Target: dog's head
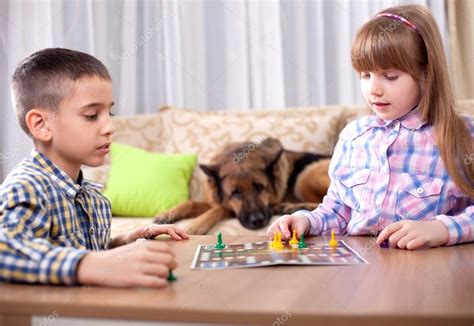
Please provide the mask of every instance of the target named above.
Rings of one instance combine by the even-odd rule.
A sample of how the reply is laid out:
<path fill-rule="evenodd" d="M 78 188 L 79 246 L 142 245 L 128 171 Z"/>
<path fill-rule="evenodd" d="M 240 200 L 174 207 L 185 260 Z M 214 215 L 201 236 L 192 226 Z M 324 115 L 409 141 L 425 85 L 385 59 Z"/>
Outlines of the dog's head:
<path fill-rule="evenodd" d="M 233 212 L 243 226 L 249 229 L 258 229 L 267 226 L 272 216 L 271 204 L 275 202 L 276 175 L 274 169 L 283 152 L 283 148 L 275 148 L 271 151 L 265 151 L 265 147 L 260 148 L 257 146 L 250 151 L 244 159 L 238 162 L 234 159 L 237 155 L 246 149 L 245 144 L 249 147 L 251 143 L 245 143 L 231 150 L 232 155 L 228 152 L 221 158 L 227 158 L 217 164 L 207 165 L 200 165 L 201 170 L 208 176 L 208 185 L 212 192 L 212 201 L 221 205 Z"/>

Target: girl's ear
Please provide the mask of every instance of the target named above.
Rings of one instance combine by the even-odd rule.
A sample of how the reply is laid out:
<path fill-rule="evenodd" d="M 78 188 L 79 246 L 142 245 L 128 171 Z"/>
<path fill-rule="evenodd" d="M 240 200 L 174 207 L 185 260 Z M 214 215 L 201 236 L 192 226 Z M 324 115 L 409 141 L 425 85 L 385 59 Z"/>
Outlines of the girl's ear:
<path fill-rule="evenodd" d="M 26 114 L 25 119 L 26 124 L 31 134 L 35 140 L 38 140 L 43 142 L 47 142 L 51 140 L 52 136 L 49 120 L 49 113 L 45 110 L 41 108 L 33 108 Z"/>

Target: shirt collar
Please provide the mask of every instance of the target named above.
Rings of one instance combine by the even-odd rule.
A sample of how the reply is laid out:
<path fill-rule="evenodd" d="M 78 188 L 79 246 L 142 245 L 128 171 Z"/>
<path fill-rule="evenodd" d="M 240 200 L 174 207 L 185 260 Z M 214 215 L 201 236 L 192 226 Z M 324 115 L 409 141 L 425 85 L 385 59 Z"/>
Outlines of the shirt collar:
<path fill-rule="evenodd" d="M 415 130 L 420 128 L 427 123 L 421 119 L 421 114 L 419 108 L 417 106 L 403 116 L 397 119 L 393 120 L 384 120 L 380 118 L 374 114 L 374 118 L 372 120 L 371 127 L 379 127 L 388 126 L 395 121 L 399 121 L 405 129 Z"/>
<path fill-rule="evenodd" d="M 49 174 L 52 180 L 56 182 L 58 186 L 64 190 L 70 197 L 74 198 L 79 190 L 83 187 L 102 188 L 103 186 L 95 182 L 84 179 L 82 171 L 79 172 L 79 176 L 77 182 L 76 182 L 65 172 L 50 160 L 47 156 L 36 149 L 32 149 L 31 156 L 33 162 L 38 165 Z"/>

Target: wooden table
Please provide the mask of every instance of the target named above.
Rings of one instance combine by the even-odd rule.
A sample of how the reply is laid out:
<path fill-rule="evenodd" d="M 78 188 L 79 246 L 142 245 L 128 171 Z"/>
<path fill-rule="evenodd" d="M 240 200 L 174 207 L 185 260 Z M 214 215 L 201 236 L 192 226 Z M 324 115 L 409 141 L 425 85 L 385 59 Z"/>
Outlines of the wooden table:
<path fill-rule="evenodd" d="M 389 325 L 393 324 L 414 325 L 474 325 L 474 244 L 415 251 L 378 248 L 373 237 L 337 237 L 344 240 L 369 261 L 370 265 L 354 266 L 283 266 L 227 270 L 191 270 L 190 266 L 197 244 L 215 244 L 215 236 L 193 236 L 189 241 L 171 242 L 177 256 L 179 266 L 175 272 L 179 280 L 165 289 L 121 289 L 90 287 L 64 287 L 0 284 L 0 324 L 28 325 L 33 315 L 51 316 L 54 311 L 60 318 L 71 316 L 83 318 L 123 319 L 132 320 L 207 323 L 253 323 L 271 325 L 313 325 L 320 324 L 343 325 Z M 261 241 L 261 236 L 224 237 L 225 243 L 237 243 Z"/>

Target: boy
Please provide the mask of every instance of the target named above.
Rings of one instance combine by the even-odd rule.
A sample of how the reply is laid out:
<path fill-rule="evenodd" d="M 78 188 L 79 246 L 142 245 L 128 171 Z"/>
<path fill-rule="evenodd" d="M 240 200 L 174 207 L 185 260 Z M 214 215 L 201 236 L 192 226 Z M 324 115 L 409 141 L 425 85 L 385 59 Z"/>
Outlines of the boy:
<path fill-rule="evenodd" d="M 176 240 L 187 239 L 188 235 L 172 225 L 156 225 L 147 227 L 110 239 L 111 210 L 109 201 L 98 191 L 99 185 L 82 179 L 81 165 L 98 166 L 103 164 L 105 156 L 109 151 L 110 139 L 114 131 L 110 110 L 113 105 L 111 78 L 105 66 L 97 59 L 87 54 L 67 49 L 52 48 L 39 51 L 27 57 L 17 66 L 12 79 L 12 100 L 22 129 L 33 139 L 34 147 L 31 157 L 22 161 L 8 176 L 0 188 L 0 281 L 54 284 L 84 284 L 122 287 L 133 286 L 164 287 L 167 283 L 166 278 L 170 269 L 177 267 L 174 256 L 167 244 L 157 241 L 134 241 L 140 238 L 152 238 L 160 234 L 166 233 Z"/>

